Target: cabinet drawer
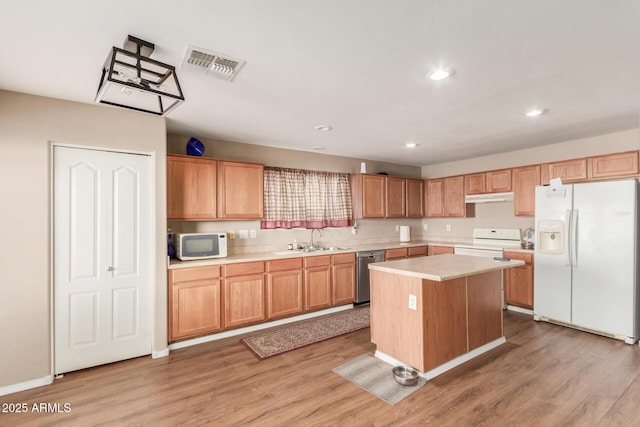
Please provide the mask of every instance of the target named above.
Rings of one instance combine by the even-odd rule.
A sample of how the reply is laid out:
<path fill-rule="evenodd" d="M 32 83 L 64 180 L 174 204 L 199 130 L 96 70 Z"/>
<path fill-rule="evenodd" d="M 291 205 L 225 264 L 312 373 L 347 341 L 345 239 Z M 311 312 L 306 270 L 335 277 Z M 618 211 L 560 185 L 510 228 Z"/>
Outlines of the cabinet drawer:
<path fill-rule="evenodd" d="M 409 247 L 408 250 L 408 255 L 409 257 L 413 257 L 426 256 L 427 254 L 427 246 L 418 246 L 416 247 Z"/>
<path fill-rule="evenodd" d="M 354 263 L 355 261 L 355 253 L 348 253 L 344 254 L 332 255 L 332 262 L 335 266 L 335 264 Z"/>
<path fill-rule="evenodd" d="M 393 249 L 389 249 L 385 251 L 385 260 L 397 259 L 404 258 L 407 256 L 407 248 L 397 248 Z"/>
<path fill-rule="evenodd" d="M 513 252 L 505 251 L 504 254 L 505 257 L 516 260 L 521 260 L 525 261 L 526 264 L 531 264 L 533 261 L 533 255 L 532 253 L 520 252 Z"/>
<path fill-rule="evenodd" d="M 228 277 L 235 276 L 252 274 L 263 273 L 264 271 L 264 262 L 249 262 L 251 263 L 246 263 L 228 264 L 223 266 L 223 270 L 224 276 Z"/>
<path fill-rule="evenodd" d="M 198 280 L 203 280 L 220 277 L 220 266 L 206 266 L 202 267 L 195 267 L 169 270 L 169 278 L 172 283 L 191 281 Z"/>
<path fill-rule="evenodd" d="M 448 246 L 429 245 L 428 248 L 428 255 L 430 256 L 444 254 L 454 254 L 454 247 Z"/>
<path fill-rule="evenodd" d="M 308 257 L 304 258 L 304 266 L 308 268 L 312 267 L 329 266 L 331 263 L 331 256 L 329 255 L 325 255 L 323 256 L 316 256 Z"/>
<path fill-rule="evenodd" d="M 266 268 L 268 272 L 283 271 L 301 269 L 302 267 L 302 258 L 292 258 L 288 259 L 276 260 L 266 261 Z"/>

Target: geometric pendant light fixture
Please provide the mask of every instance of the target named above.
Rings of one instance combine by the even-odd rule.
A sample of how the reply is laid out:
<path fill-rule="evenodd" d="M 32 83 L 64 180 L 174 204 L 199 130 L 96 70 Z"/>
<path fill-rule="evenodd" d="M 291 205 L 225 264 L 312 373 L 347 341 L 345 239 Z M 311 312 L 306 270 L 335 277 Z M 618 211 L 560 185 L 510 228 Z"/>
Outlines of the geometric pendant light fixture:
<path fill-rule="evenodd" d="M 129 35 L 125 41 L 122 49 L 113 47 L 104 64 L 95 102 L 144 112 L 157 115 L 164 116 L 174 109 L 185 100 L 176 74 L 175 67 L 149 58 L 155 47 L 154 44 Z"/>

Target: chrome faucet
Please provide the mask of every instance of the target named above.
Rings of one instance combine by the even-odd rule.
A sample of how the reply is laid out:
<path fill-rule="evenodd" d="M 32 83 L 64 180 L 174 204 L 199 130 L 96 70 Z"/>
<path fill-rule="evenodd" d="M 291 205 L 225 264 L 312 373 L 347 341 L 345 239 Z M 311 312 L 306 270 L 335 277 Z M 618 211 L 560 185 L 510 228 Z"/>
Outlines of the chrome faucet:
<path fill-rule="evenodd" d="M 311 232 L 311 249 L 315 248 L 314 237 L 314 231 L 318 230 L 317 231 L 321 234 L 319 235 L 322 236 L 321 231 L 320 229 L 314 228 Z"/>

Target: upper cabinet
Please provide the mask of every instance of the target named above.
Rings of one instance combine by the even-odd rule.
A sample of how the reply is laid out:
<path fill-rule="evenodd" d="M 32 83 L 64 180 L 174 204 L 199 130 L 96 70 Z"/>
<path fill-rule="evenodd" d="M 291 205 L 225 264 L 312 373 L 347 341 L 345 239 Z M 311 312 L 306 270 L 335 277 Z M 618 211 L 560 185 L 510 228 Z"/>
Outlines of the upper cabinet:
<path fill-rule="evenodd" d="M 168 219 L 187 220 L 208 220 L 217 218 L 216 188 L 217 182 L 217 162 L 213 159 L 189 156 L 169 155 L 167 159 L 167 213 Z"/>
<path fill-rule="evenodd" d="M 541 182 L 543 185 L 549 183 L 550 179 L 559 178 L 564 182 L 570 182 L 583 181 L 587 179 L 587 161 L 586 157 L 581 159 L 575 159 L 550 163 L 541 165 Z"/>
<path fill-rule="evenodd" d="M 420 218 L 424 217 L 424 180 L 418 179 L 406 179 L 406 217 L 415 218 Z"/>
<path fill-rule="evenodd" d="M 529 166 L 516 168 L 512 169 L 513 178 L 514 206 L 514 214 L 517 216 L 535 216 L 535 186 L 540 185 L 541 169 L 540 165 Z"/>
<path fill-rule="evenodd" d="M 226 161 L 192 156 L 176 155 L 167 155 L 167 215 L 169 220 L 202 220 L 225 219 L 259 219 L 263 217 L 263 164 Z"/>
<path fill-rule="evenodd" d="M 264 194 L 264 166 L 261 164 L 230 161 L 218 161 L 218 215 L 219 219 L 259 219 L 263 218 Z"/>
<path fill-rule="evenodd" d="M 367 218 L 390 218 L 423 217 L 423 187 L 424 183 L 422 180 L 371 174 L 356 174 L 351 176 L 351 186 L 354 218 L 358 219 Z"/>
<path fill-rule="evenodd" d="M 593 179 L 613 178 L 635 176 L 639 175 L 639 155 L 637 150 L 631 152 L 627 152 L 591 157 L 588 160 L 588 178 Z"/>
<path fill-rule="evenodd" d="M 465 182 L 464 186 L 465 190 L 465 194 L 469 195 L 502 192 L 508 192 L 512 191 L 512 169 L 499 170 L 470 174 L 464 176 Z"/>
<path fill-rule="evenodd" d="M 464 197 L 465 177 L 461 175 L 457 176 L 427 180 L 425 188 L 425 198 L 426 204 L 425 211 L 427 217 L 467 217 L 474 216 L 474 205 L 466 205 Z"/>

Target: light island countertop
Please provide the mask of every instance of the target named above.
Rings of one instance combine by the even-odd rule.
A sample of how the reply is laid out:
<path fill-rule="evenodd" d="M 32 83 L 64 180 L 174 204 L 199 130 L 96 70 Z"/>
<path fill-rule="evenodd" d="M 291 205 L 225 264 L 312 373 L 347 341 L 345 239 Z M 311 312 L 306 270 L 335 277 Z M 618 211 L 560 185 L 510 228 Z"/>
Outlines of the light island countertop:
<path fill-rule="evenodd" d="M 524 265 L 526 263 L 520 260 L 500 261 L 496 261 L 491 258 L 462 255 L 445 254 L 436 256 L 403 259 L 391 261 L 369 264 L 369 269 L 393 273 L 410 277 L 415 277 L 435 281 L 443 281 L 498 270 Z"/>

